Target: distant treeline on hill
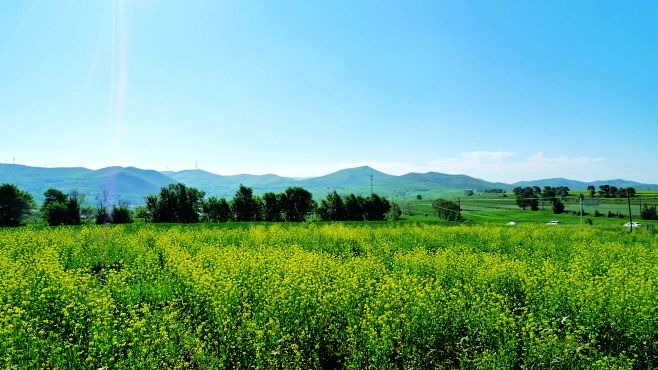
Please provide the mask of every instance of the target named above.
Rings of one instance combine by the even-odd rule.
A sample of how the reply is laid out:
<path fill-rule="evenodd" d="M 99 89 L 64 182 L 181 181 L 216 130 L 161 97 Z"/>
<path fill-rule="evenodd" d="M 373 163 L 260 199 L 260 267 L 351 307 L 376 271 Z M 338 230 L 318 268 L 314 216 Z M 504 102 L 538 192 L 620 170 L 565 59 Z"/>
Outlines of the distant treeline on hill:
<path fill-rule="evenodd" d="M 149 195 L 146 199 L 146 205 L 136 208 L 134 215 L 148 222 L 169 223 L 221 222 L 234 221 L 242 222 L 257 221 L 284 222 L 299 222 L 304 221 L 313 214 L 323 221 L 370 221 L 385 220 L 392 207 L 386 199 L 376 194 L 365 197 L 352 194 L 340 196 L 335 191 L 329 194 L 317 204 L 309 191 L 300 187 L 290 187 L 280 193 L 269 192 L 260 196 L 254 196 L 252 188 L 241 185 L 231 200 L 213 197 L 206 199 L 203 191 L 179 183 L 162 187 L 158 195 Z M 133 223 L 133 214 L 126 204 L 120 202 L 109 208 L 106 196 L 99 196 L 96 207 L 81 207 L 82 201 L 81 195 L 74 191 L 67 195 L 60 190 L 50 188 L 44 194 L 44 201 L 40 209 L 41 218 L 50 225 L 73 225 L 92 222 L 99 224 L 114 223 Z M 36 205 L 31 195 L 10 184 L 2 184 L 0 188 L 0 226 L 18 226 L 31 214 Z"/>

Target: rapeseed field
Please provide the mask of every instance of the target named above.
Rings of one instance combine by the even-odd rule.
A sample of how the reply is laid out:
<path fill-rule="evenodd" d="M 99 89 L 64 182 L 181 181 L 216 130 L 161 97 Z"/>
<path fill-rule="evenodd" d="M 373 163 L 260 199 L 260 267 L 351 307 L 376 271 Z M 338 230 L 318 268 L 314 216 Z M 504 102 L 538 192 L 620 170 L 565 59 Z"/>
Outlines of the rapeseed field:
<path fill-rule="evenodd" d="M 0 229 L 0 367 L 26 369 L 49 368 L 350 368 L 354 369 L 503 368 L 645 368 L 658 366 L 658 238 L 651 233 L 626 234 L 589 228 L 530 226 L 509 228 L 490 226 L 311 224 L 292 225 L 190 226 L 151 225 Z"/>

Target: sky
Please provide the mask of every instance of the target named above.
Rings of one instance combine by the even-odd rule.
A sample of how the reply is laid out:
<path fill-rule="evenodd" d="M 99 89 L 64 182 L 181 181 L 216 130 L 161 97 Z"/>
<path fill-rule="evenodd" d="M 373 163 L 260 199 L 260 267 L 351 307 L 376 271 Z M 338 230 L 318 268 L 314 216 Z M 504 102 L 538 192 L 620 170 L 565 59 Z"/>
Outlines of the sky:
<path fill-rule="evenodd" d="M 658 1 L 576 1 L 254 1 L 80 0 L 22 1 L 0 0 L 0 162 L 46 167 L 81 166 L 95 169 L 115 165 L 162 170 L 202 169 L 219 174 L 266 173 L 302 177 L 322 175 L 342 168 L 367 165 L 391 174 L 434 171 L 508 182 L 561 176 L 586 181 L 619 178 L 658 183 Z"/>

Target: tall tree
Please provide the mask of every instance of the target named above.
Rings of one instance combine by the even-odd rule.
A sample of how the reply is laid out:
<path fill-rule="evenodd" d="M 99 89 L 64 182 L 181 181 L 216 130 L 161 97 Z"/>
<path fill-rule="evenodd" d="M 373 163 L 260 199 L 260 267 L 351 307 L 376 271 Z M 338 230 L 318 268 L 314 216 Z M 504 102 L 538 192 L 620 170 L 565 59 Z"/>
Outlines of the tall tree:
<path fill-rule="evenodd" d="M 281 197 L 281 206 L 286 221 L 293 222 L 300 222 L 304 221 L 306 216 L 312 213 L 316 205 L 311 193 L 305 189 L 300 187 L 288 187 Z"/>
<path fill-rule="evenodd" d="M 24 217 L 28 215 L 34 206 L 34 202 L 32 196 L 28 193 L 21 190 L 12 184 L 5 183 L 5 184 L 0 185 L 0 226 L 19 226 L 21 223 Z"/>
<path fill-rule="evenodd" d="M 211 197 L 204 202 L 202 207 L 205 217 L 206 221 L 215 222 L 226 222 L 230 220 L 231 216 L 231 212 L 230 207 L 228 203 L 225 198 Z"/>
<path fill-rule="evenodd" d="M 253 195 L 253 190 L 241 184 L 238 190 L 237 190 L 231 203 L 231 207 L 236 221 L 246 222 L 255 220 L 258 218 L 259 206 Z"/>
<path fill-rule="evenodd" d="M 385 198 L 381 197 L 377 194 L 373 193 L 365 199 L 363 210 L 364 210 L 366 220 L 373 221 L 380 221 L 386 219 L 386 214 L 390 211 L 391 207 L 390 203 Z"/>
<path fill-rule="evenodd" d="M 59 225 L 79 225 L 81 222 L 81 204 L 84 198 L 76 191 L 72 191 L 67 197 L 62 191 L 52 188 L 44 191 L 44 197 L 45 199 L 41 209 L 44 216 L 48 224 L 52 226 Z"/>
<path fill-rule="evenodd" d="M 277 222 L 283 220 L 283 214 L 282 194 L 276 194 L 272 192 L 264 193 L 262 199 L 263 203 L 263 221 Z"/>
<path fill-rule="evenodd" d="M 516 197 L 516 204 L 524 210 L 529 207 L 534 211 L 539 210 L 539 202 L 538 198 L 542 195 L 538 192 L 539 187 L 517 187 L 513 190 Z"/>
<path fill-rule="evenodd" d="M 322 220 L 327 221 L 343 221 L 347 219 L 347 212 L 345 204 L 341 196 L 335 191 L 329 193 L 323 200 L 322 198 L 320 206 L 318 209 L 318 214 Z"/>
<path fill-rule="evenodd" d="M 156 222 L 189 223 L 195 223 L 199 221 L 199 215 L 205 193 L 195 188 L 189 188 L 181 183 L 176 184 L 172 184 L 162 188 L 158 196 L 152 195 L 148 197 L 146 202 L 147 212 L 151 217 L 152 221 Z"/>
<path fill-rule="evenodd" d="M 591 185 L 587 187 L 587 191 L 589 192 L 590 197 L 594 197 L 596 194 L 596 190 L 594 186 Z"/>
<path fill-rule="evenodd" d="M 344 198 L 346 214 L 346 220 L 351 221 L 362 221 L 364 218 L 364 198 L 360 196 L 355 196 L 354 194 L 350 194 Z"/>

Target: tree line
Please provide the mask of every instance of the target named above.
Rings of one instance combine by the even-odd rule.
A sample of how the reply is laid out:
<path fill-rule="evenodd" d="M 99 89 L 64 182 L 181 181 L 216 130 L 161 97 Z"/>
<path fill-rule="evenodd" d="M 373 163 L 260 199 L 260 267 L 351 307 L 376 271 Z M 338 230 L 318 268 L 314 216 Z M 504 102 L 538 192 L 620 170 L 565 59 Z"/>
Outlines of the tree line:
<path fill-rule="evenodd" d="M 632 187 L 625 188 L 623 187 L 618 188 L 610 185 L 605 184 L 599 186 L 598 196 L 602 198 L 620 198 L 635 197 L 637 191 Z M 597 189 L 593 186 L 588 186 L 587 189 L 591 198 L 597 196 Z"/>
<path fill-rule="evenodd" d="M 179 183 L 161 189 L 160 194 L 147 197 L 146 206 L 138 211 L 138 216 L 152 222 L 171 222 L 192 223 L 201 221 L 208 222 L 219 222 L 236 221 L 241 222 L 258 221 L 281 222 L 303 222 L 314 212 L 322 221 L 341 221 L 384 220 L 391 207 L 390 203 L 384 198 L 376 194 L 365 197 L 352 194 L 340 196 L 335 191 L 329 194 L 317 204 L 308 190 L 300 187 L 290 187 L 280 193 L 268 192 L 260 196 L 254 196 L 252 188 L 241 185 L 231 200 L 214 197 L 204 199 L 204 192 L 191 188 Z"/>
<path fill-rule="evenodd" d="M 401 213 L 400 208 L 375 193 L 365 197 L 352 194 L 341 196 L 334 191 L 321 200 L 320 205 L 315 202 L 310 192 L 300 187 L 290 187 L 280 193 L 269 192 L 256 197 L 251 188 L 241 184 L 232 199 L 210 197 L 206 199 L 203 191 L 178 183 L 161 188 L 160 193 L 147 196 L 145 205 L 132 212 L 127 204 L 119 202 L 110 207 L 105 193 L 97 199 L 97 207 L 82 207 L 84 197 L 76 191 L 66 194 L 60 190 L 52 188 L 44 191 L 44 201 L 40 209 L 42 218 L 50 225 L 75 225 L 92 222 L 97 224 L 118 223 L 132 223 L 135 216 L 149 222 L 168 223 L 224 222 L 233 221 L 244 222 L 257 221 L 286 222 L 302 222 L 315 213 L 322 221 L 372 221 L 385 220 L 388 213 L 394 210 L 392 217 L 397 220 Z M 11 184 L 1 184 L 0 189 L 0 226 L 19 226 L 31 213 L 36 207 L 33 196 Z"/>
<path fill-rule="evenodd" d="M 543 189 L 537 186 L 529 187 L 517 187 L 513 189 L 513 193 L 515 194 L 517 207 L 518 206 L 523 209 L 529 208 L 534 211 L 539 210 L 540 200 L 547 200 L 551 202 L 553 213 L 559 214 L 564 212 L 565 207 L 563 202 L 569 194 L 570 190 L 568 187 L 562 186 L 557 187 L 545 186 Z"/>

